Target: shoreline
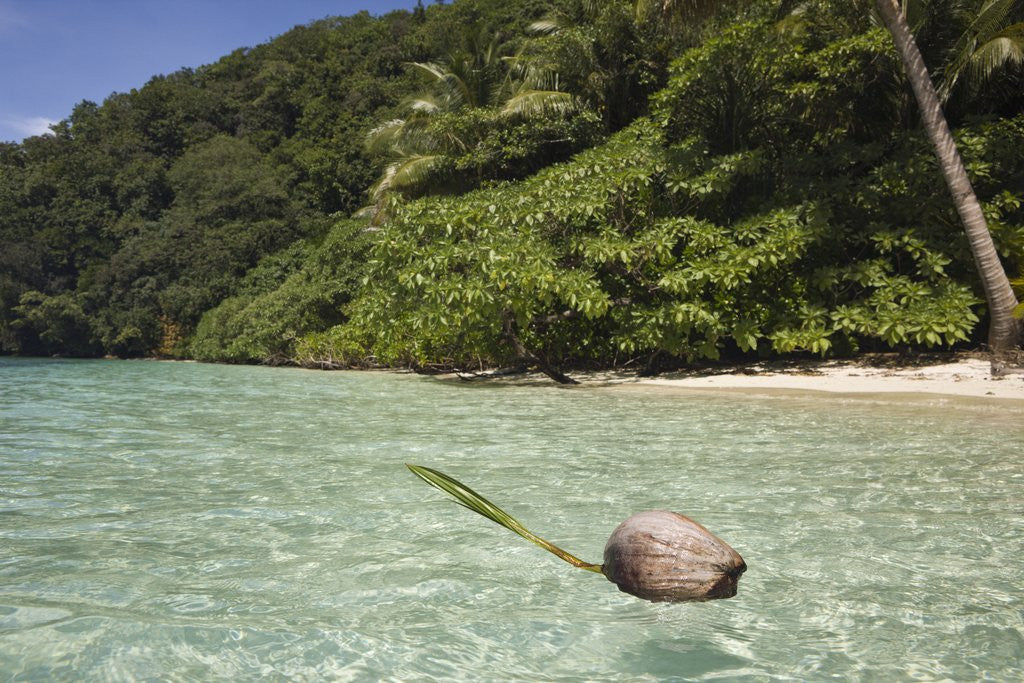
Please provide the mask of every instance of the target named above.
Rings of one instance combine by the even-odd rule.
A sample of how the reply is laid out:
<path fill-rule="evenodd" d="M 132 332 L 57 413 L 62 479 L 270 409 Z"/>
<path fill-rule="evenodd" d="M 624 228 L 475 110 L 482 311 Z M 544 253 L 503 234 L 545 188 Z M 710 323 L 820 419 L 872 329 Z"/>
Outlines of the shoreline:
<path fill-rule="evenodd" d="M 774 395 L 828 396 L 874 400 L 883 397 L 894 400 L 947 399 L 971 399 L 977 403 L 1019 404 L 1024 409 L 1024 369 L 1017 369 L 1001 376 L 993 376 L 988 356 L 950 353 L 907 358 L 893 354 L 876 354 L 841 360 L 778 360 L 677 370 L 652 376 L 642 376 L 626 370 L 569 371 L 570 376 L 580 381 L 582 387 L 675 390 L 704 393 L 732 393 Z M 497 383 L 509 385 L 536 385 L 566 388 L 539 372 L 499 376 L 487 371 L 469 376 L 452 373 L 427 375 L 441 382 Z M 352 368 L 351 371 L 411 374 L 413 370 L 400 368 Z M 145 361 L 200 363 L 191 359 L 140 358 Z M 324 373 L 324 369 L 283 366 Z"/>
<path fill-rule="evenodd" d="M 986 358 L 951 356 L 910 359 L 886 355 L 868 356 L 851 360 L 822 360 L 770 361 L 737 365 L 668 372 L 646 377 L 620 370 L 576 372 L 568 373 L 584 386 L 618 388 L 681 390 L 691 392 L 818 396 L 871 399 L 882 397 L 895 400 L 938 399 L 972 399 L 978 403 L 1020 404 L 1024 409 L 1024 370 L 997 377 L 992 376 L 990 361 Z M 497 382 L 515 384 L 554 384 L 541 373 L 503 377 L 489 377 L 485 373 L 468 381 Z M 438 376 L 446 380 L 459 381 L 459 375 Z"/>

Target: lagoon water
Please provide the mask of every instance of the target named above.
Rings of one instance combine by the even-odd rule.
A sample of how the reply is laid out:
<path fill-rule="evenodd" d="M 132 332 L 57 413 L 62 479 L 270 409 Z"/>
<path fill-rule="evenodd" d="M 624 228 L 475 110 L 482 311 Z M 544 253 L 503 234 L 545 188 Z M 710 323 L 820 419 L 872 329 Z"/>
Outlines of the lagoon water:
<path fill-rule="evenodd" d="M 264 679 L 447 680 L 965 680 L 1024 679 L 1024 433 L 1020 408 L 956 402 L 919 403 L 576 387 L 471 384 L 389 373 L 339 373 L 181 363 L 0 359 L 0 680 Z M 640 509 L 665 508 L 691 515 L 735 547 L 750 565 L 735 599 L 689 604 L 650 604 L 625 595 L 598 575 L 581 571 L 446 499 L 403 468 L 405 461 L 436 467 L 465 482 L 507 509 L 533 531 L 587 560 L 599 562 L 605 539 L 619 522 Z"/>

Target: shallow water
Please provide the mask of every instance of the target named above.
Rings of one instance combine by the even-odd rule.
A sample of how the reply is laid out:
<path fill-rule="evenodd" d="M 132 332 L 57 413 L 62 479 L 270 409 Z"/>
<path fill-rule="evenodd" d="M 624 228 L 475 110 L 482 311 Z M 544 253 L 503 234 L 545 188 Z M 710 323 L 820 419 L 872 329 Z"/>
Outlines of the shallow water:
<path fill-rule="evenodd" d="M 1024 432 L 1019 409 L 951 403 L 945 405 L 619 390 L 459 383 L 384 373 L 338 373 L 177 363 L 0 359 L 0 680 L 249 679 L 690 680 L 1024 679 Z M 532 530 L 587 560 L 599 561 L 605 539 L 621 520 L 641 509 L 667 508 L 692 516 L 736 548 L 750 566 L 734 599 L 704 603 L 650 604 L 625 595 L 598 575 L 576 570 L 503 529 L 447 501 L 404 469 L 404 461 L 438 467 L 492 498 Z"/>

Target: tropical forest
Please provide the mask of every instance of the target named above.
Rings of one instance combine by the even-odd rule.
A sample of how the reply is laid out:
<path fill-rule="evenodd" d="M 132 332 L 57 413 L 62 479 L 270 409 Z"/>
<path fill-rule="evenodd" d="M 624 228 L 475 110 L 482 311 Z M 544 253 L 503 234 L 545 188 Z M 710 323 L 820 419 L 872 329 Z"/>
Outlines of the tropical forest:
<path fill-rule="evenodd" d="M 0 354 L 80 357 L 152 357 L 328 368 L 401 367 L 425 372 L 530 367 L 564 381 L 566 369 L 630 367 L 644 372 L 698 362 L 807 355 L 844 357 L 866 352 L 1012 348 L 1020 342 L 1020 282 L 1024 266 L 1024 3 L 1016 0 L 906 0 L 898 17 L 919 52 L 941 108 L 923 105 L 885 13 L 868 0 L 455 0 L 377 16 L 365 13 L 316 21 L 203 66 L 162 75 L 99 102 L 83 101 L 46 135 L 0 144 Z M 996 258 L 978 256 L 959 202 L 969 192 L 951 191 L 928 122 L 928 110 L 948 126 Z"/>

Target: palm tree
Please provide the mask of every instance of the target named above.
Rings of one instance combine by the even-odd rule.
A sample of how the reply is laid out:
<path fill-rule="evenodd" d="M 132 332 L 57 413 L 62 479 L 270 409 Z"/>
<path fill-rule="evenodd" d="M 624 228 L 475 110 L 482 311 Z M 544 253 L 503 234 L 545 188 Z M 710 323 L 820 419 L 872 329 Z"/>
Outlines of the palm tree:
<path fill-rule="evenodd" d="M 970 247 L 976 263 L 988 304 L 990 317 L 989 346 L 995 351 L 1005 351 L 1019 346 L 1023 325 L 1013 314 L 1017 301 L 994 245 L 982 210 L 966 172 L 942 110 L 939 98 L 905 18 L 895 0 L 876 0 L 876 5 L 883 21 L 893 38 L 919 106 L 923 123 L 939 162 L 941 170 L 965 229 Z"/>
<path fill-rule="evenodd" d="M 407 64 L 409 69 L 423 77 L 427 83 L 426 91 L 406 101 L 405 106 L 408 112 L 405 117 L 388 121 L 368 132 L 366 142 L 367 152 L 386 158 L 382 174 L 369 191 L 375 207 L 380 207 L 389 193 L 413 191 L 423 185 L 447 155 L 465 152 L 468 144 L 451 132 L 431 124 L 437 116 L 491 105 L 501 90 L 503 83 L 502 47 L 499 36 L 480 31 L 469 30 L 464 36 L 463 45 L 437 62 L 412 62 Z"/>
<path fill-rule="evenodd" d="M 562 76 L 555 65 L 541 59 L 529 50 L 534 45 L 528 41 L 516 55 L 505 59 L 509 67 L 504 88 L 508 95 L 502 107 L 502 112 L 507 115 L 527 118 L 544 116 L 550 113 L 565 114 L 574 111 L 579 105 L 578 98 L 573 94 L 566 91 Z"/>
<path fill-rule="evenodd" d="M 405 66 L 423 78 L 427 86 L 426 91 L 405 101 L 406 116 L 386 122 L 370 131 L 366 139 L 366 149 L 372 155 L 385 158 L 385 165 L 380 176 L 370 191 L 373 205 L 363 210 L 365 214 L 377 216 L 389 196 L 415 194 L 430 189 L 445 162 L 469 152 L 484 132 L 460 132 L 438 122 L 439 116 L 489 108 L 507 118 L 534 119 L 571 113 L 577 106 L 577 99 L 561 87 L 558 74 L 521 53 L 514 57 L 507 57 L 499 35 L 470 28 L 463 36 L 462 45 L 435 62 L 412 62 Z M 477 168 L 477 176 L 483 172 L 483 168 Z"/>
<path fill-rule="evenodd" d="M 552 12 L 528 27 L 534 38 L 525 42 L 515 64 L 528 66 L 532 74 L 524 74 L 523 81 L 536 83 L 534 96 L 546 106 L 569 108 L 584 105 L 600 115 L 608 132 L 618 130 L 643 112 L 648 95 L 657 78 L 657 63 L 648 57 L 653 44 L 645 44 L 640 25 L 654 10 L 642 10 L 626 0 L 580 0 Z M 661 19 L 660 4 L 656 19 Z"/>

